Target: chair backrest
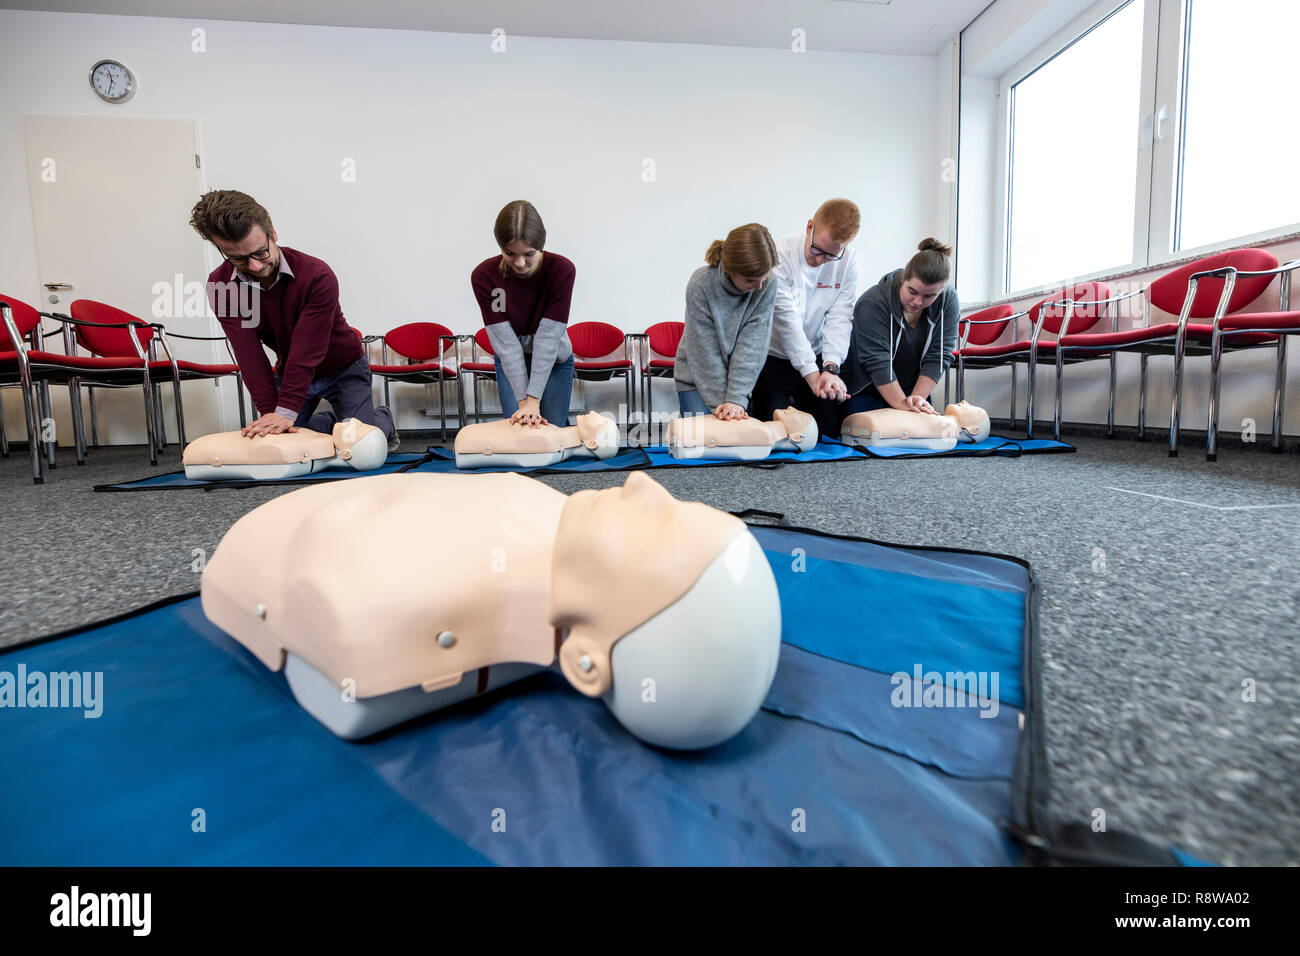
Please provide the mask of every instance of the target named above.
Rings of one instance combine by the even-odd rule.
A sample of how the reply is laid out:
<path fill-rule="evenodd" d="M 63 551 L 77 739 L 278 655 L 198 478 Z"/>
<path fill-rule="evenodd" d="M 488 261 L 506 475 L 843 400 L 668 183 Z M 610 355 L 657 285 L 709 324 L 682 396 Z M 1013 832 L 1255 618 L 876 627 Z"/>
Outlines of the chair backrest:
<path fill-rule="evenodd" d="M 1096 304 L 1110 297 L 1109 286 L 1098 282 L 1087 282 L 1067 287 L 1035 304 L 1028 312 L 1031 329 L 1043 314 L 1043 332 L 1057 335 L 1065 318 L 1066 308 L 1057 304 L 1071 299 L 1075 303 L 1067 330 L 1068 334 L 1082 334 L 1092 329 L 1106 312 L 1107 306 Z"/>
<path fill-rule="evenodd" d="M 437 357 L 441 351 L 454 351 L 455 342 L 449 341 L 443 344 L 440 337 L 453 335 L 445 325 L 429 322 L 414 322 L 398 326 L 385 334 L 385 341 L 388 347 L 400 356 L 420 362 L 428 361 Z"/>
<path fill-rule="evenodd" d="M 675 358 L 684 332 L 685 324 L 681 321 L 663 321 L 652 325 L 646 329 L 646 333 L 649 345 L 653 352 L 666 358 Z"/>
<path fill-rule="evenodd" d="M 73 318 L 86 321 L 120 325 L 122 328 L 102 328 L 74 325 L 74 334 L 78 344 L 95 355 L 106 357 L 121 357 L 138 358 L 128 336 L 134 332 L 147 356 L 149 343 L 155 331 L 149 326 L 131 328 L 126 324 L 132 321 L 141 321 L 138 317 L 109 305 L 91 300 L 76 300 L 70 304 L 69 312 Z"/>
<path fill-rule="evenodd" d="M 969 338 L 965 339 L 966 345 L 989 345 L 995 342 L 1004 332 L 1014 311 L 1010 304 L 1004 304 L 984 309 L 961 318 L 958 325 L 958 341 L 960 342 L 969 327 Z M 969 324 L 971 321 L 991 324 Z"/>
<path fill-rule="evenodd" d="M 624 333 L 612 324 L 596 321 L 587 321 L 568 326 L 568 334 L 575 355 L 583 359 L 602 358 L 619 351 L 624 346 Z"/>
<path fill-rule="evenodd" d="M 40 323 L 41 317 L 37 310 L 24 302 L 11 297 L 0 295 L 0 302 L 10 307 L 19 336 L 25 339 L 29 332 Z M 6 327 L 0 321 L 0 346 L 4 346 L 4 350 L 15 351 L 18 347 L 8 334 Z"/>
<path fill-rule="evenodd" d="M 474 335 L 474 339 L 479 348 L 485 351 L 488 355 L 492 356 L 495 354 L 493 350 L 487 328 L 483 327 L 478 330 Z"/>
<path fill-rule="evenodd" d="M 1182 266 L 1151 282 L 1147 290 L 1152 305 L 1176 317 L 1180 314 L 1188 287 L 1188 278 L 1195 273 L 1230 266 L 1243 271 L 1259 271 L 1275 269 L 1278 264 L 1277 258 L 1265 249 L 1250 248 L 1219 253 Z M 1209 278 L 1198 281 L 1197 290 L 1190 314 L 1190 319 L 1209 319 L 1213 317 L 1223 290 L 1224 279 Z M 1260 296 L 1272 280 L 1272 276 L 1242 278 L 1236 281 L 1227 310 L 1229 314 L 1247 306 Z"/>

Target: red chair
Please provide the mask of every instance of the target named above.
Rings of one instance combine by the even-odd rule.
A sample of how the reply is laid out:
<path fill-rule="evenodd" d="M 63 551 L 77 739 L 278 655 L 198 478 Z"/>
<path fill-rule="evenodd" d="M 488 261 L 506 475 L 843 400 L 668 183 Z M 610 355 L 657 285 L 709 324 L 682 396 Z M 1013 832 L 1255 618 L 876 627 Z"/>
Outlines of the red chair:
<path fill-rule="evenodd" d="M 1262 294 L 1276 272 L 1277 260 L 1272 254 L 1260 249 L 1244 249 L 1215 254 L 1180 267 L 1151 282 L 1143 292 L 1143 326 L 1093 335 L 1082 341 L 1070 333 L 1063 337 L 1062 346 L 1073 353 L 1136 352 L 1141 355 L 1138 425 L 1139 439 L 1144 439 L 1148 362 L 1150 355 L 1171 355 L 1174 359 L 1169 444 L 1169 454 L 1176 457 L 1181 403 L 1183 359 L 1185 355 L 1211 355 L 1215 328 L 1225 318 L 1248 306 Z M 1220 347 L 1231 351 L 1275 345 L 1276 335 L 1243 327 Z M 1177 321 L 1151 325 L 1151 306 L 1179 316 Z M 1225 284 L 1224 276 L 1250 274 L 1234 287 Z M 1211 322 L 1194 322 L 1190 320 L 1211 318 Z"/>
<path fill-rule="evenodd" d="M 686 325 L 681 321 L 664 321 L 652 325 L 642 333 L 630 333 L 627 340 L 635 342 L 639 356 L 637 364 L 640 370 L 642 409 L 643 417 L 653 430 L 653 400 L 652 379 L 659 377 L 673 378 L 675 366 L 675 359 Z M 652 443 L 655 435 L 647 435 L 648 443 Z"/>
<path fill-rule="evenodd" d="M 20 387 L 24 399 L 27 440 L 32 463 L 34 483 L 43 483 L 42 422 L 52 418 L 49 408 L 48 380 L 61 380 L 53 373 L 57 370 L 42 362 L 46 354 L 41 348 L 41 313 L 26 303 L 10 297 L 0 296 L 0 324 L 6 333 L 0 344 L 8 347 L 0 353 L 0 385 Z M 1 432 L 3 457 L 10 456 L 7 437 Z M 35 386 L 39 383 L 44 387 L 39 392 Z"/>
<path fill-rule="evenodd" d="M 969 346 L 985 346 L 993 344 L 1013 321 L 1013 308 L 1009 303 L 983 309 L 959 319 L 957 349 L 953 352 L 954 359 L 958 359 L 962 350 Z M 1016 392 L 1016 365 L 1011 363 L 1012 376 L 1010 420 L 1013 428 L 1016 420 L 1015 410 Z M 958 380 L 958 398 L 964 397 L 964 376 L 959 363 Z M 945 399 L 951 394 L 945 380 Z M 1013 340 L 1019 332 L 1013 328 Z"/>
<path fill-rule="evenodd" d="M 194 336 L 168 332 L 161 323 L 144 323 L 149 329 L 136 328 L 135 337 L 148 352 L 147 373 L 155 432 L 152 439 L 160 453 L 167 445 L 161 395 L 161 378 L 166 377 L 172 381 L 178 442 L 182 448 L 187 444 L 181 386 L 182 381 L 210 380 L 217 384 L 225 376 L 235 376 L 242 426 L 244 422 L 242 396 L 242 378 L 232 350 L 226 340 L 229 363 L 203 363 L 177 359 L 171 349 L 169 337 L 200 341 L 225 341 L 225 337 Z M 131 335 L 124 330 L 130 322 L 143 323 L 136 316 L 106 304 L 89 300 L 76 300 L 70 306 L 71 317 L 55 316 L 61 321 L 72 324 L 76 343 L 94 355 L 119 360 L 131 358 Z M 121 383 L 84 382 L 90 395 L 93 440 L 98 444 L 93 387 L 122 387 Z M 157 357 L 160 346 L 167 358 Z M 151 451 L 151 460 L 156 464 L 156 455 Z M 79 406 L 79 397 L 73 400 Z M 75 354 L 75 347 L 68 351 Z"/>
<path fill-rule="evenodd" d="M 612 324 L 595 321 L 588 321 L 568 326 L 568 333 L 575 357 L 574 373 L 576 378 L 582 381 L 609 381 L 619 377 L 624 379 L 627 414 L 627 421 L 631 422 L 635 405 L 632 384 L 632 377 L 635 366 L 629 358 L 613 358 L 620 351 L 626 356 L 631 354 L 629 337 Z"/>
<path fill-rule="evenodd" d="M 483 326 L 471 338 L 471 361 L 462 363 L 460 367 L 462 371 L 470 373 L 473 387 L 474 407 L 474 418 L 476 423 L 481 421 L 480 383 L 485 380 L 496 383 L 496 368 L 495 361 L 481 361 L 478 352 L 480 348 L 490 357 L 495 356 L 487 329 Z"/>
<path fill-rule="evenodd" d="M 1033 438 L 1036 367 L 1040 358 L 1055 357 L 1057 342 L 1041 340 L 1044 333 L 1057 337 L 1072 326 L 1077 334 L 1086 333 L 1100 320 L 1102 310 L 1096 307 L 1097 300 L 1109 298 L 1109 291 L 1105 285 L 1094 282 L 1075 285 L 1039 301 L 1026 312 L 1013 315 L 1008 320 L 1014 322 L 1022 314 L 1028 316 L 1032 330 L 1030 338 L 999 345 L 974 345 L 960 349 L 958 353 L 958 395 L 964 398 L 964 372 L 967 367 L 990 368 L 1006 363 L 1023 363 L 1027 365 L 1027 437 Z M 1060 439 L 1060 382 L 1058 378 L 1054 415 L 1054 437 Z M 1113 408 L 1114 397 L 1112 391 L 1111 402 Z"/>
<path fill-rule="evenodd" d="M 383 364 L 371 366 L 372 374 L 383 377 L 385 402 L 392 410 L 390 385 L 391 381 L 438 385 L 442 440 L 446 442 L 445 385 L 452 380 L 457 383 L 459 422 L 462 427 L 466 423 L 463 390 L 460 386 L 458 355 L 458 342 L 463 337 L 452 333 L 445 325 L 429 322 L 413 322 L 397 327 L 382 336 Z M 406 364 L 389 364 L 388 349 L 407 360 Z"/>
<path fill-rule="evenodd" d="M 1198 280 L 1219 275 L 1225 279 L 1225 287 L 1215 312 L 1211 345 L 1211 378 L 1207 430 L 1207 460 L 1214 461 L 1217 457 L 1218 404 L 1222 357 L 1226 342 L 1248 340 L 1253 334 L 1264 333 L 1276 335 L 1276 362 L 1272 432 L 1272 447 L 1275 452 L 1281 449 L 1286 368 L 1286 352 L 1287 336 L 1300 333 L 1300 311 L 1290 311 L 1289 300 L 1291 272 L 1300 267 L 1300 260 L 1292 260 L 1275 269 L 1246 272 L 1230 267 L 1221 267 L 1208 273 L 1194 274 L 1192 278 Z M 1242 277 L 1253 279 L 1280 274 L 1279 311 L 1226 315 L 1226 308 L 1230 305 L 1236 281 Z"/>

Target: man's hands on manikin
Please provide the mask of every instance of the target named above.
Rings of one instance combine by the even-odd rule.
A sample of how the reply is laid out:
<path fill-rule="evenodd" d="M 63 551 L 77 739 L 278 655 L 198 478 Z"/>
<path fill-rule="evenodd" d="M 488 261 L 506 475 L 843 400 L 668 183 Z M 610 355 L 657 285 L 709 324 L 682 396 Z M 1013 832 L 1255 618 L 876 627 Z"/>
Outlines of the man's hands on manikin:
<path fill-rule="evenodd" d="M 814 395 L 820 398 L 839 402 L 847 399 L 848 394 L 846 385 L 838 375 L 825 371 L 820 372 L 811 372 L 804 377 Z"/>
<path fill-rule="evenodd" d="M 293 420 L 275 413 L 268 413 L 249 423 L 241 429 L 241 435 L 251 438 L 268 435 L 297 431 Z"/>

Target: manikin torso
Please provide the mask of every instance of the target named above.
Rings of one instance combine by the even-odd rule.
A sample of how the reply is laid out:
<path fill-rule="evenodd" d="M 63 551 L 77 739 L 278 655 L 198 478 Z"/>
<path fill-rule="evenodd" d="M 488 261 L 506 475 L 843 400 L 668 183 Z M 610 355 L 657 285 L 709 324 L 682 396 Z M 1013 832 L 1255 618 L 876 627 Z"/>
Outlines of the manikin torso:
<path fill-rule="evenodd" d="M 533 467 L 553 464 L 571 457 L 608 458 L 618 451 L 620 441 L 616 422 L 595 412 L 579 415 L 574 426 L 558 426 L 551 424 L 532 426 L 513 423 L 506 419 L 468 425 L 457 433 L 454 446 L 457 466 L 463 469 L 510 466 Z"/>
<path fill-rule="evenodd" d="M 989 418 L 983 409 L 964 402 L 948 405 L 943 416 L 922 412 L 887 408 L 853 414 L 846 417 L 841 427 L 841 437 L 846 443 L 870 447 L 914 447 L 919 449 L 946 450 L 955 447 L 958 441 L 977 442 L 986 439 L 989 433 Z"/>
<path fill-rule="evenodd" d="M 304 707 L 342 737 L 360 737 L 515 680 L 556 661 L 573 687 L 603 699 L 626 728 L 652 744 L 688 748 L 710 746 L 737 733 L 758 709 L 774 675 L 780 640 L 780 605 L 770 567 L 749 530 L 738 519 L 705 505 L 678 501 L 644 473 L 632 471 L 623 487 L 565 495 L 533 479 L 513 474 L 453 475 L 396 474 L 320 484 L 279 497 L 244 516 L 228 532 L 203 572 L 203 612 L 275 671 L 282 667 Z M 654 674 L 662 707 L 647 708 L 640 696 L 645 674 Z M 342 701 L 339 688 L 350 689 L 356 700 Z M 436 536 L 418 533 L 436 523 Z"/>
<path fill-rule="evenodd" d="M 760 460 L 769 456 L 773 450 L 805 451 L 816 445 L 818 438 L 817 426 L 813 416 L 792 407 L 774 411 L 774 420 L 765 422 L 752 417 L 738 420 L 722 420 L 713 415 L 694 415 L 673 419 L 669 427 L 666 444 L 670 454 L 677 458 L 714 458 L 726 460 Z"/>
<path fill-rule="evenodd" d="M 331 468 L 349 467 L 356 470 L 372 470 L 384 464 L 388 455 L 387 439 L 380 429 L 352 418 L 335 424 L 329 436 L 302 427 L 290 432 L 249 438 L 236 431 L 208 434 L 197 439 L 185 447 L 182 458 L 187 478 L 198 480 L 269 479 L 294 477 Z"/>

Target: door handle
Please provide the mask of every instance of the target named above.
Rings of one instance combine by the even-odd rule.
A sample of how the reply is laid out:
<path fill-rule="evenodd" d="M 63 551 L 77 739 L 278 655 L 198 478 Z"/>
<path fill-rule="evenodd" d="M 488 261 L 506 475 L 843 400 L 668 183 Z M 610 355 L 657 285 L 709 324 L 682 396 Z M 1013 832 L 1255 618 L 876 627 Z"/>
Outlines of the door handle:
<path fill-rule="evenodd" d="M 49 282 L 44 283 L 44 287 L 51 292 L 62 291 L 69 291 L 75 288 L 71 284 L 59 282 Z"/>

